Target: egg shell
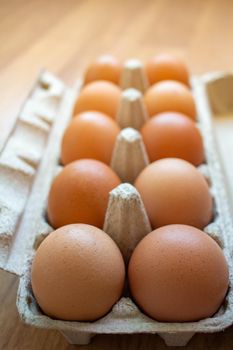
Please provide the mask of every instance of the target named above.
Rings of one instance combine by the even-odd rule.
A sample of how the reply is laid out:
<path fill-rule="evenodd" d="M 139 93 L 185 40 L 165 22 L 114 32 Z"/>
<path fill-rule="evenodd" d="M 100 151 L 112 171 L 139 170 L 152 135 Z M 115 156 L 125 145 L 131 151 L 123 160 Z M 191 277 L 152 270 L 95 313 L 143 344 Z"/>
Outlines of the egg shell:
<path fill-rule="evenodd" d="M 101 112 L 106 114 L 115 119 L 119 106 L 120 99 L 121 95 L 121 89 L 114 84 L 113 83 L 101 80 L 102 81 L 95 81 L 88 84 L 82 89 L 80 95 L 79 95 L 75 105 L 73 115 L 76 115 L 81 112 L 88 111 L 92 110 Z"/>
<path fill-rule="evenodd" d="M 163 80 L 173 80 L 178 81 L 188 86 L 189 86 L 189 74 L 188 69 L 184 61 L 177 56 L 165 53 L 163 53 L 153 57 L 145 63 L 145 68 L 147 75 L 149 81 L 151 85 Z"/>
<path fill-rule="evenodd" d="M 156 320 L 166 322 L 184 322 L 197 321 L 204 318 L 212 316 L 219 308 L 227 292 L 229 280 L 228 268 L 226 260 L 221 249 L 216 242 L 205 233 L 193 227 L 185 225 L 168 225 L 155 230 L 146 236 L 136 247 L 130 260 L 128 272 L 130 289 L 135 300 L 145 313 Z"/>
<path fill-rule="evenodd" d="M 156 115 L 148 120 L 141 129 L 142 138 L 146 147 L 147 153 L 151 162 L 164 158 L 174 157 L 183 159 L 197 166 L 204 162 L 204 148 L 201 133 L 193 121 L 183 114 L 175 112 L 165 112 Z"/>
<path fill-rule="evenodd" d="M 109 192 L 114 188 L 121 183 L 120 179 L 110 167 L 100 161 L 88 159 L 82 159 L 69 164 L 55 177 L 50 190 L 48 200 L 48 207 L 47 211 L 49 221 L 53 228 L 57 228 L 68 224 L 79 223 L 91 224 L 102 229 L 103 226 L 105 214 L 107 208 Z"/>
<path fill-rule="evenodd" d="M 79 113 L 70 123 L 65 131 L 62 142 L 61 151 L 61 159 L 63 164 L 65 165 L 73 161 L 84 158 L 89 158 L 98 160 L 110 165 L 112 153 L 116 138 L 120 131 L 120 129 L 116 122 L 103 113 L 92 111 Z"/>
<path fill-rule="evenodd" d="M 110 237 L 101 230 L 93 226 L 80 224 L 76 224 L 62 227 L 50 234 L 41 244 L 36 253 L 32 266 L 31 278 L 32 282 L 32 288 L 37 301 L 44 313 L 54 318 L 68 320 L 92 321 L 105 315 L 120 297 L 122 293 L 125 279 L 125 269 L 123 259 L 119 249 Z"/>
<path fill-rule="evenodd" d="M 144 97 L 144 101 L 147 108 L 150 116 L 163 112 L 179 112 L 189 116 L 191 119 L 196 120 L 196 111 L 194 99 L 190 90 L 183 84 L 179 82 L 170 80 L 164 80 L 153 85 L 147 90 Z"/>
<path fill-rule="evenodd" d="M 100 80 L 104 80 L 109 81 L 117 85 L 119 84 L 122 69 L 122 65 L 119 60 L 115 57 L 111 55 L 102 55 L 92 62 L 87 68 L 85 73 L 84 74 L 84 83 L 85 85 L 93 81 Z"/>
<path fill-rule="evenodd" d="M 165 158 L 152 163 L 145 168 L 139 175 L 135 181 L 135 185 L 141 196 L 153 227 L 155 228 L 170 224 L 187 224 L 202 229 L 209 223 L 213 217 L 213 201 L 206 181 L 202 174 L 191 164 L 183 160 L 175 158 Z"/>

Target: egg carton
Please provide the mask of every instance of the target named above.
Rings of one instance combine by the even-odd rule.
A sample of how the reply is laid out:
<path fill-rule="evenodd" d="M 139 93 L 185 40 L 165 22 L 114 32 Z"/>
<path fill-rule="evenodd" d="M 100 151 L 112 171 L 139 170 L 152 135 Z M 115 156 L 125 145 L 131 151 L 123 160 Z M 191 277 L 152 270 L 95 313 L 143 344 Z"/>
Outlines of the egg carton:
<path fill-rule="evenodd" d="M 215 220 L 205 228 L 205 232 L 214 238 L 221 247 L 228 262 L 230 274 L 230 283 L 227 297 L 218 312 L 212 317 L 197 322 L 175 323 L 157 322 L 141 312 L 127 293 L 117 302 L 106 316 L 94 322 L 72 322 L 53 319 L 43 314 L 32 293 L 30 278 L 30 269 L 32 258 L 41 241 L 53 230 L 47 221 L 46 212 L 48 193 L 54 177 L 60 170 L 59 159 L 61 138 L 70 119 L 79 88 L 72 89 L 48 72 L 43 72 L 37 81 L 19 116 L 14 129 L 0 155 L 0 241 L 0 267 L 19 276 L 20 280 L 17 298 L 17 307 L 22 320 L 27 324 L 46 329 L 55 329 L 61 332 L 71 344 L 88 344 L 95 334 L 123 334 L 146 333 L 157 334 L 162 337 L 167 345 L 176 346 L 185 346 L 195 333 L 218 332 L 233 324 L 233 229 L 224 179 L 218 157 L 212 126 L 212 113 L 211 106 L 222 106 L 221 92 L 230 75 L 218 74 L 211 74 L 191 79 L 198 112 L 198 123 L 204 139 L 206 163 L 199 168 L 208 181 L 215 204 Z M 140 134 L 137 130 L 148 119 L 142 101 L 142 95 L 138 90 L 144 91 L 146 82 L 142 78 L 142 67 L 139 61 L 127 62 L 126 70 L 129 78 L 122 79 L 124 87 L 132 87 L 123 92 L 117 119 L 123 129 L 117 139 L 112 158 L 111 165 L 121 178 L 123 183 L 111 191 L 103 229 L 117 242 L 127 262 L 135 246 L 152 229 L 140 196 L 132 184 L 137 175 L 149 162 Z M 229 90 L 225 90 L 224 101 L 230 101 L 231 97 L 225 98 Z"/>
<path fill-rule="evenodd" d="M 33 192 L 42 159 L 44 158 L 51 134 L 55 134 L 59 137 L 67 123 L 71 112 L 72 106 L 69 111 L 70 99 L 73 103 L 73 99 L 74 90 L 66 87 L 64 83 L 47 71 L 43 71 L 35 83 L 25 103 L 20 112 L 14 127 L 9 136 L 4 142 L 4 146 L 0 153 L 0 266 L 7 270 L 19 273 L 23 263 L 24 257 L 31 248 L 30 242 L 33 240 L 33 236 L 28 230 L 21 236 L 18 232 L 27 204 L 28 199 Z M 59 146 L 54 136 L 54 152 L 59 152 Z M 46 171 L 44 177 L 46 183 Z"/>

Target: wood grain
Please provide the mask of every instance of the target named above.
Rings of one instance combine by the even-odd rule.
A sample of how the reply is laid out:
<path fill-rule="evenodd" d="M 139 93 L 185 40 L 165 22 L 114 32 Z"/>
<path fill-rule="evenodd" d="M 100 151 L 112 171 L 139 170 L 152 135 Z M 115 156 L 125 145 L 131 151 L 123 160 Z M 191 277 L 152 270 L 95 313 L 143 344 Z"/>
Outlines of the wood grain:
<path fill-rule="evenodd" d="M 0 137 L 4 138 L 9 134 L 20 107 L 40 69 L 45 67 L 62 77 L 68 84 L 73 84 L 84 68 L 93 58 L 102 53 L 112 53 L 123 59 L 135 56 L 144 60 L 152 55 L 162 51 L 176 53 L 187 60 L 192 73 L 201 73 L 211 70 L 233 70 L 233 47 L 232 43 L 233 23 L 233 2 L 229 0 L 175 0 L 159 0 L 155 1 L 143 0 L 119 1 L 109 0 L 59 0 L 55 1 L 41 0 L 0 0 L 0 89 L 1 93 L 0 106 Z M 76 347 L 68 345 L 62 336 L 56 332 L 39 330 L 23 325 L 18 318 L 15 302 L 18 278 L 1 271 L 0 276 L 0 350 L 29 349 L 42 350 L 51 349 L 72 349 Z M 135 336 L 97 336 L 86 349 L 127 349 L 131 348 L 142 349 L 167 349 L 160 337 L 149 335 L 137 335 Z M 233 348 L 233 327 L 220 334 L 196 335 L 186 348 L 199 350 L 211 348 L 229 350 Z"/>

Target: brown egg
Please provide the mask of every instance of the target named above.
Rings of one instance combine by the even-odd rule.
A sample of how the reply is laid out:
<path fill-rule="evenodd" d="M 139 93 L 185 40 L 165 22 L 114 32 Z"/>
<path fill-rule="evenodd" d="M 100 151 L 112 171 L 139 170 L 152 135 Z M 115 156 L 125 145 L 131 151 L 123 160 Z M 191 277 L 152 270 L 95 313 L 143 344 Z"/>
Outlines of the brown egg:
<path fill-rule="evenodd" d="M 179 82 L 168 80 L 153 84 L 147 91 L 144 96 L 144 100 L 150 116 L 163 112 L 179 112 L 184 114 L 195 120 L 196 118 L 196 112 L 194 100 L 192 94 L 188 88 L 183 84 Z"/>
<path fill-rule="evenodd" d="M 90 111 L 81 113 L 72 120 L 65 131 L 62 142 L 61 153 L 61 159 L 63 164 L 65 165 L 75 160 L 86 158 L 90 158 L 102 161 L 107 164 L 110 164 L 112 153 L 116 138 L 120 130 L 120 129 L 116 122 L 101 112 Z"/>
<path fill-rule="evenodd" d="M 186 64 L 179 58 L 173 55 L 169 54 L 161 54 L 154 57 L 147 62 L 145 66 L 146 71 L 149 81 L 151 85 L 163 80 L 173 80 L 178 81 L 188 86 L 189 86 L 189 73 Z"/>
<path fill-rule="evenodd" d="M 87 84 L 93 81 L 100 80 L 106 80 L 118 85 L 120 80 L 120 77 L 122 69 L 122 65 L 114 56 L 110 55 L 102 55 L 89 65 L 84 75 L 84 83 Z"/>
<path fill-rule="evenodd" d="M 219 308 L 225 297 L 228 287 L 229 279 L 227 262 L 219 246 L 215 241 L 202 231 L 193 227 L 184 225 L 168 225 L 155 230 L 146 236 L 137 246 L 130 260 L 128 272 L 130 289 L 136 302 L 142 309 L 147 314 L 158 321 L 169 322 L 184 322 L 197 321 L 204 318 L 211 317 Z"/>
<path fill-rule="evenodd" d="M 53 232 L 44 240 L 37 251 L 33 261 L 32 267 L 31 278 L 33 292 L 38 303 L 44 313 L 51 317 L 64 320 L 91 321 L 104 316 L 120 298 L 123 289 L 125 276 L 125 269 L 123 259 L 119 249 L 111 238 L 101 230 L 93 226 L 81 224 L 74 224 L 72 225 L 64 226 Z"/>
<path fill-rule="evenodd" d="M 172 157 L 176 158 L 180 158 L 190 162 L 194 165 L 197 166 L 204 162 L 204 151 L 202 138 L 199 130 L 193 121 L 183 114 L 175 112 L 164 112 L 149 119 L 144 125 L 141 130 L 142 137 L 150 160 L 152 162 L 159 159 Z"/>
<path fill-rule="evenodd" d="M 117 112 L 121 96 L 121 89 L 114 84 L 110 82 L 105 81 L 97 81 L 87 84 L 81 91 L 76 103 L 74 110 L 74 115 L 84 111 L 97 111 L 102 112 L 115 119 Z"/>
<path fill-rule="evenodd" d="M 57 175 L 52 184 L 49 195 L 48 202 L 48 218 L 51 225 L 55 228 L 74 223 L 81 223 L 90 224 L 102 228 L 103 226 L 105 214 L 107 208 L 109 192 L 121 183 L 120 179 L 110 167 L 100 161 L 88 159 L 84 159 L 70 163 Z"/>
<path fill-rule="evenodd" d="M 210 222 L 213 216 L 213 203 L 207 182 L 199 171 L 191 164 L 184 160 L 173 158 L 165 158 L 152 163 L 148 166 L 140 173 L 135 182 L 135 186 L 139 192 L 142 198 L 150 220 L 154 228 L 170 224 L 185 224 L 197 227 L 202 229 Z"/>

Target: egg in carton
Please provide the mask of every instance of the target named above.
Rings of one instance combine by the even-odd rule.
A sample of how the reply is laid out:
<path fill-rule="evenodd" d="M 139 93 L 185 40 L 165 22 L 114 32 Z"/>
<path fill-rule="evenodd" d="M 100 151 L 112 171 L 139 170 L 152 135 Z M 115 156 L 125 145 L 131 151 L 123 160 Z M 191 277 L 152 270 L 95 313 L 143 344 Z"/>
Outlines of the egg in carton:
<path fill-rule="evenodd" d="M 143 314 L 126 294 L 117 302 L 106 316 L 94 322 L 72 322 L 52 319 L 42 313 L 32 293 L 30 278 L 30 268 L 32 259 L 39 244 L 54 229 L 48 224 L 46 216 L 47 198 L 53 178 L 61 168 L 58 162 L 62 135 L 72 113 L 78 90 L 70 89 L 46 71 L 40 77 L 17 122 L 12 134 L 0 156 L 0 173 L 2 177 L 0 192 L 1 204 L 0 233 L 0 265 L 4 269 L 20 276 L 19 290 L 17 296 L 17 306 L 22 320 L 28 324 L 43 328 L 60 330 L 71 344 L 87 344 L 95 334 L 119 334 L 150 333 L 160 335 L 168 345 L 185 345 L 196 332 L 216 332 L 224 329 L 233 323 L 232 256 L 233 248 L 232 223 L 227 201 L 226 191 L 214 140 L 211 122 L 211 112 L 205 86 L 211 87 L 217 80 L 206 77 L 193 79 L 192 84 L 198 112 L 200 129 L 204 138 L 206 163 L 199 168 L 208 181 L 215 203 L 215 219 L 204 230 L 218 242 L 222 249 L 228 262 L 230 274 L 230 284 L 228 293 L 222 306 L 214 316 L 197 322 L 177 323 L 158 322 Z M 148 119 L 142 101 L 142 94 L 135 87 L 143 92 L 146 86 L 141 63 L 136 60 L 127 62 L 121 83 L 123 87 L 132 87 L 122 93 L 122 99 L 117 119 L 123 129 L 117 139 L 111 162 L 111 166 L 119 175 L 124 183 L 111 191 L 104 225 L 104 229 L 118 244 L 127 262 L 134 248 L 143 237 L 152 230 L 142 201 L 138 192 L 131 184 L 139 173 L 149 162 L 140 134 L 137 130 Z M 220 87 L 224 88 L 224 76 Z"/>

